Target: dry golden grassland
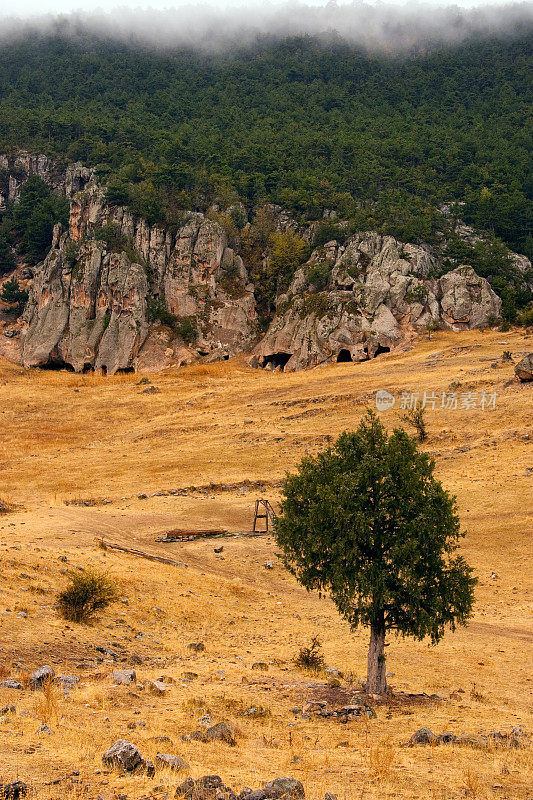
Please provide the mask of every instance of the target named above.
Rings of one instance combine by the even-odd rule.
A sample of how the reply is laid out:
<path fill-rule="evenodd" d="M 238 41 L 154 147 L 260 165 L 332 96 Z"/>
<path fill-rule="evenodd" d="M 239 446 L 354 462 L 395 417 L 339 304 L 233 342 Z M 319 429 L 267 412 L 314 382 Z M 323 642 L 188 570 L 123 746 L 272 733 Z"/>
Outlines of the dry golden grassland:
<path fill-rule="evenodd" d="M 14 702 L 17 712 L 0 715 L 0 784 L 20 778 L 35 787 L 37 798 L 162 797 L 186 775 L 219 774 L 228 785 L 257 787 L 278 775 L 293 775 L 304 783 L 309 800 L 322 800 L 325 790 L 337 793 L 339 800 L 489 798 L 533 798 L 532 748 L 526 735 L 523 748 L 454 746 L 404 747 L 413 732 L 426 724 L 435 732 L 480 734 L 520 726 L 531 734 L 532 656 L 533 384 L 518 384 L 504 350 L 517 354 L 533 349 L 533 337 L 515 331 L 508 333 L 438 333 L 431 341 L 420 339 L 411 351 L 384 356 L 364 364 L 338 364 L 294 374 L 255 372 L 240 361 L 186 368 L 149 377 L 161 392 L 143 395 L 138 374 L 110 377 L 31 371 L 0 362 L 1 496 L 20 509 L 0 517 L 0 681 L 9 675 L 25 683 L 31 670 L 49 662 L 58 674 L 78 675 L 81 684 L 69 694 L 0 690 L 0 707 Z M 276 504 L 278 480 L 306 454 L 324 446 L 342 430 L 354 428 L 379 388 L 394 392 L 498 392 L 495 409 L 428 410 L 429 440 L 422 446 L 434 456 L 443 485 L 457 494 L 466 535 L 462 547 L 479 578 L 474 617 L 469 626 L 448 634 L 438 646 L 391 638 L 386 661 L 394 690 L 438 695 L 439 699 L 393 700 L 376 706 L 377 717 L 340 724 L 336 720 L 295 716 L 290 710 L 324 694 L 327 674 L 309 675 L 293 666 L 294 655 L 316 635 L 321 637 L 327 664 L 344 672 L 338 696 L 349 698 L 366 672 L 367 631 L 350 632 L 329 601 L 304 592 L 281 566 L 271 537 L 242 537 L 171 544 L 156 543 L 157 535 L 176 527 L 225 528 L 233 532 L 250 530 L 254 498 L 263 495 Z M 89 627 L 66 622 L 53 609 L 69 567 L 97 565 L 114 575 L 122 598 Z M 157 772 L 155 778 L 126 777 L 103 769 L 101 755 L 119 737 L 135 743 L 147 758 L 161 751 L 182 755 L 191 769 L 178 775 Z M 208 710 L 214 722 L 225 720 L 236 730 L 237 746 L 181 740 Z M 96 537 L 184 562 L 183 568 L 160 564 L 96 546 Z M 136 686 L 114 686 L 112 670 L 130 667 L 133 654 L 139 658 Z M 143 682 L 164 675 L 173 680 L 165 697 L 151 695 Z M 264 490 L 222 489 L 218 483 L 265 480 Z M 212 483 L 214 487 L 180 496 L 153 493 Z M 96 659 L 100 645 L 111 647 L 124 660 Z M 380 416 L 390 428 L 399 423 L 398 404 Z M 191 653 L 188 643 L 202 640 L 206 652 Z M 269 662 L 267 673 L 251 668 L 256 661 Z M 49 725 L 53 734 L 36 733 L 42 722 Z M 185 671 L 199 675 L 192 681 L 182 679 Z M 246 717 L 243 712 L 253 706 L 260 712 Z M 165 734 L 173 744 L 155 741 Z"/>

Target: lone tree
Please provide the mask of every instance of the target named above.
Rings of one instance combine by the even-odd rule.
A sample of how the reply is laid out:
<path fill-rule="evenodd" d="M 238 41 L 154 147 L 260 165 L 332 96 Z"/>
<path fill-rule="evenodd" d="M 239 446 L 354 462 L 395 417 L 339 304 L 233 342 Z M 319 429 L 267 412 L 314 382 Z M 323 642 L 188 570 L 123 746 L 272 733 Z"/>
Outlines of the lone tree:
<path fill-rule="evenodd" d="M 472 611 L 474 587 L 477 581 L 467 563 L 456 552 L 461 535 L 455 500 L 434 476 L 434 462 L 424 453 L 418 451 L 416 441 L 402 429 L 397 429 L 389 436 L 376 415 L 369 410 L 355 432 L 344 432 L 333 446 L 313 457 L 304 458 L 295 474 L 287 474 L 283 485 L 281 511 L 275 522 L 275 537 L 284 554 L 285 564 L 304 587 L 328 593 L 354 630 L 359 624 L 371 627 L 367 669 L 367 692 L 382 693 L 387 689 L 384 649 L 386 632 L 390 630 L 421 640 L 428 635 L 435 644 L 443 635 L 446 627 L 465 623 Z"/>

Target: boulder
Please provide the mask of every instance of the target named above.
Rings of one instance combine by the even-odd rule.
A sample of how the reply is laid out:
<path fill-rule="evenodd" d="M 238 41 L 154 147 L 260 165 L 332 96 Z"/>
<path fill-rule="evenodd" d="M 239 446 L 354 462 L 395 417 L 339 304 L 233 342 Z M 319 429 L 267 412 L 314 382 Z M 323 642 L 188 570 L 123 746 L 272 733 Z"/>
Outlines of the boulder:
<path fill-rule="evenodd" d="M 529 353 L 515 365 L 515 373 L 521 382 L 533 381 L 533 353 Z"/>
<path fill-rule="evenodd" d="M 105 766 L 122 769 L 125 773 L 144 772 L 149 776 L 153 776 L 155 770 L 153 764 L 149 760 L 145 760 L 136 746 L 124 740 L 118 740 L 102 755 L 102 760 Z"/>
<path fill-rule="evenodd" d="M 263 789 L 268 793 L 268 797 L 275 798 L 283 798 L 287 800 L 303 800 L 305 796 L 304 788 L 302 784 L 299 780 L 289 777 L 279 777 L 265 784 Z"/>
<path fill-rule="evenodd" d="M 80 681 L 79 677 L 75 676 L 62 675 L 55 677 L 55 683 L 59 685 L 62 689 L 65 694 L 66 694 L 76 686 Z"/>
<path fill-rule="evenodd" d="M 226 800 L 236 800 L 236 796 L 232 790 L 224 784 L 219 776 L 215 775 L 206 775 L 195 780 L 191 778 L 187 778 L 182 784 L 177 787 L 175 795 L 176 798 L 185 798 L 185 800 L 217 800 L 223 796 Z"/>
<path fill-rule="evenodd" d="M 150 680 L 145 684 L 151 694 L 162 696 L 166 694 L 169 690 L 169 686 L 159 680 Z"/>
<path fill-rule="evenodd" d="M 409 746 L 413 746 L 419 744 L 425 745 L 428 744 L 437 744 L 437 738 L 428 727 L 423 727 L 416 731 L 411 737 L 409 741 Z"/>
<path fill-rule="evenodd" d="M 158 753 L 156 757 L 156 766 L 169 768 L 171 770 L 177 772 L 189 768 L 189 764 L 182 758 L 176 755 L 168 754 Z"/>
<path fill-rule="evenodd" d="M 42 688 L 43 684 L 53 681 L 55 677 L 55 672 L 51 666 L 45 665 L 32 673 L 30 677 L 30 685 L 32 690 L 36 690 Z"/>
<path fill-rule="evenodd" d="M 18 681 L 14 679 L 8 679 L 0 682 L 0 688 L 10 689 L 15 690 L 24 690 L 23 684 Z"/>
<path fill-rule="evenodd" d="M 116 684 L 129 685 L 136 682 L 137 677 L 135 670 L 120 670 L 113 672 L 112 678 Z"/>
<path fill-rule="evenodd" d="M 236 742 L 229 726 L 227 723 L 222 721 L 210 727 L 206 731 L 206 736 L 209 741 L 222 741 L 231 746 L 235 746 Z"/>

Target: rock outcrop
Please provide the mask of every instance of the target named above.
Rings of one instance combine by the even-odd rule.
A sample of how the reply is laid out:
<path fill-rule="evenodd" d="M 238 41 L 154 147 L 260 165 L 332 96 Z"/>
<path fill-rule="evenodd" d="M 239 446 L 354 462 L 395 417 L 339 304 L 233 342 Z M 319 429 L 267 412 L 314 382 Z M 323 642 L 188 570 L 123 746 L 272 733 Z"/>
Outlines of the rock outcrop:
<path fill-rule="evenodd" d="M 20 359 L 24 366 L 65 367 L 77 372 L 98 369 L 110 374 L 121 370 L 158 369 L 171 364 L 184 364 L 200 356 L 210 359 L 227 358 L 250 347 L 255 337 L 257 318 L 253 287 L 240 257 L 229 247 L 226 232 L 219 224 L 200 213 L 187 213 L 175 234 L 157 225 L 151 226 L 125 209 L 106 205 L 103 191 L 91 172 L 75 164 L 66 175 L 61 187 L 70 199 L 69 232 L 63 232 L 57 226 L 51 249 L 43 264 L 37 268 L 23 319 L 24 326 L 20 338 Z M 189 323 L 185 333 L 182 324 L 185 319 Z"/>
<path fill-rule="evenodd" d="M 515 365 L 515 373 L 519 380 L 523 382 L 533 381 L 533 353 L 529 353 Z"/>
<path fill-rule="evenodd" d="M 259 367 L 295 370 L 330 361 L 364 361 L 405 344 L 416 331 L 441 326 L 456 329 L 471 328 L 489 324 L 490 320 L 499 316 L 502 303 L 486 280 L 479 277 L 470 266 L 461 266 L 438 279 L 431 276 L 437 272 L 438 262 L 427 248 L 398 242 L 392 237 L 370 232 L 351 237 L 344 246 L 331 242 L 314 251 L 308 263 L 296 271 L 294 278 L 286 294 L 278 298 L 277 315 L 253 354 L 252 364 Z"/>
<path fill-rule="evenodd" d="M 331 361 L 362 361 L 407 345 L 416 333 L 438 327 L 464 329 L 488 325 L 500 315 L 501 302 L 486 280 L 478 276 L 468 264 L 440 276 L 440 265 L 434 253 L 427 247 L 403 243 L 370 231 L 352 236 L 342 245 L 334 241 L 314 250 L 307 264 L 297 270 L 288 290 L 276 298 L 276 314 L 264 336 L 259 341 L 257 309 L 253 286 L 241 258 L 230 245 L 229 234 L 215 215 L 186 212 L 177 226 L 152 225 L 126 208 L 109 205 L 93 171 L 80 164 L 56 163 L 46 157 L 21 153 L 13 156 L 0 156 L 0 169 L 9 175 L 8 186 L 0 196 L 0 205 L 17 200 L 22 185 L 29 175 L 38 174 L 56 191 L 64 193 L 70 201 L 69 231 L 56 227 L 52 246 L 44 262 L 36 267 L 23 319 L 2 336 L 2 353 L 29 367 L 66 368 L 77 372 L 95 370 L 106 372 L 158 369 L 188 363 L 196 359 L 216 360 L 251 351 L 250 364 L 262 368 L 295 370 Z M 295 230 L 296 222 L 277 207 L 270 207 L 280 229 Z M 516 255 L 526 275 L 529 261 Z M 309 240 L 311 228 L 303 236 Z"/>

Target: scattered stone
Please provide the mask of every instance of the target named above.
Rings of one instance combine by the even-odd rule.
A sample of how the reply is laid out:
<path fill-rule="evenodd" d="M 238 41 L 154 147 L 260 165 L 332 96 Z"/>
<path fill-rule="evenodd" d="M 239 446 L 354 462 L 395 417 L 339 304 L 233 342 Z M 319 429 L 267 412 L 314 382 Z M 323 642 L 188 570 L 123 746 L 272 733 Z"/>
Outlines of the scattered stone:
<path fill-rule="evenodd" d="M 75 676 L 64 675 L 60 675 L 55 678 L 55 683 L 59 685 L 62 689 L 65 694 L 68 694 L 80 681 L 79 677 Z"/>
<path fill-rule="evenodd" d="M 268 797 L 276 799 L 282 797 L 286 800 L 303 800 L 305 796 L 304 788 L 302 784 L 299 780 L 289 777 L 279 777 L 264 785 L 264 790 L 268 792 Z"/>
<path fill-rule="evenodd" d="M 269 569 L 270 570 L 274 568 L 274 565 L 272 561 L 266 561 L 263 565 L 265 569 Z"/>
<path fill-rule="evenodd" d="M 251 667 L 251 669 L 260 671 L 267 672 L 269 668 L 269 665 L 265 662 L 254 662 Z"/>
<path fill-rule="evenodd" d="M 527 382 L 533 380 L 533 353 L 530 353 L 515 365 L 515 373 L 521 382 Z"/>
<path fill-rule="evenodd" d="M 145 685 L 150 693 L 156 695 L 161 696 L 166 694 L 169 690 L 169 686 L 158 680 L 148 680 Z"/>
<path fill-rule="evenodd" d="M 421 744 L 423 745 L 436 743 L 437 738 L 428 727 L 423 727 L 414 733 L 411 737 L 409 741 L 409 746 L 413 746 L 417 744 Z"/>
<path fill-rule="evenodd" d="M 102 758 L 104 765 L 109 767 L 120 768 L 125 772 L 131 773 L 138 772 L 145 772 L 150 777 L 154 776 L 155 768 L 151 761 L 144 759 L 137 747 L 127 741 L 120 739 L 115 742 L 104 754 Z"/>
<path fill-rule="evenodd" d="M 197 741 L 205 743 L 209 741 L 206 732 L 201 730 L 195 730 L 189 735 L 188 739 L 192 741 Z"/>
<path fill-rule="evenodd" d="M 8 704 L 1 708 L 0 711 L 0 715 L 3 716 L 9 714 L 15 714 L 16 712 L 16 708 L 14 704 Z"/>
<path fill-rule="evenodd" d="M 48 665 L 44 665 L 44 666 L 40 668 L 33 672 L 30 678 L 30 685 L 32 690 L 36 690 L 42 688 L 43 684 L 53 680 L 55 677 L 55 672 L 52 667 Z"/>
<path fill-rule="evenodd" d="M 324 800 L 338 800 L 337 796 L 335 794 L 328 792 L 326 792 L 324 798 Z"/>
<path fill-rule="evenodd" d="M 160 389 L 153 385 L 148 387 L 143 390 L 142 391 L 143 394 L 154 394 L 159 393 L 162 391 Z"/>
<path fill-rule="evenodd" d="M 217 554 L 219 554 L 223 552 L 224 548 L 223 546 L 217 546 L 219 547 L 214 547 L 214 552 Z"/>
<path fill-rule="evenodd" d="M 170 746 L 174 746 L 172 740 L 169 736 L 165 735 L 157 735 L 153 737 L 151 737 L 151 741 L 152 741 L 159 744 L 165 744 Z"/>
<path fill-rule="evenodd" d="M 184 672 L 182 676 L 183 680 L 188 681 L 192 681 L 198 678 L 198 674 L 194 672 L 187 671 L 185 672 Z"/>
<path fill-rule="evenodd" d="M 204 642 L 200 641 L 198 642 L 192 642 L 188 644 L 188 649 L 194 652 L 204 652 L 205 650 L 205 646 Z"/>
<path fill-rule="evenodd" d="M 333 677 L 328 680 L 327 684 L 329 688 L 338 688 L 342 685 L 339 679 L 335 677 Z"/>
<path fill-rule="evenodd" d="M 206 734 L 209 741 L 222 741 L 231 746 L 235 746 L 236 742 L 229 726 L 227 723 L 222 721 L 214 725 L 207 729 Z"/>
<path fill-rule="evenodd" d="M 15 690 L 24 690 L 23 684 L 18 681 L 14 679 L 8 679 L 0 682 L 0 688 L 3 688 Z"/>
<path fill-rule="evenodd" d="M 96 650 L 103 655 L 115 661 L 119 659 L 119 654 L 115 651 L 108 647 L 104 646 L 96 646 Z"/>
<path fill-rule="evenodd" d="M 189 769 L 189 764 L 182 758 L 176 755 L 168 754 L 158 753 L 156 757 L 156 766 L 169 768 L 173 771 L 177 772 L 185 769 Z"/>
<path fill-rule="evenodd" d="M 326 673 L 331 676 L 341 678 L 343 677 L 343 673 L 339 670 L 336 668 L 330 667 L 326 667 L 325 670 Z"/>
<path fill-rule="evenodd" d="M 43 724 L 38 728 L 37 733 L 40 734 L 45 734 L 49 735 L 53 733 L 53 732 L 49 727 L 48 725 L 44 724 Z"/>
<path fill-rule="evenodd" d="M 117 684 L 124 685 L 129 685 L 136 682 L 137 677 L 135 670 L 121 670 L 113 672 L 113 679 Z"/>

